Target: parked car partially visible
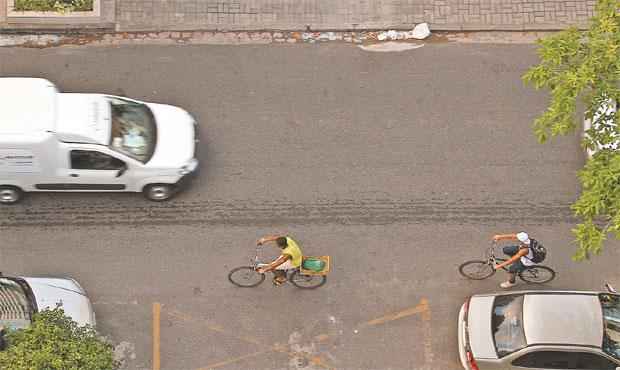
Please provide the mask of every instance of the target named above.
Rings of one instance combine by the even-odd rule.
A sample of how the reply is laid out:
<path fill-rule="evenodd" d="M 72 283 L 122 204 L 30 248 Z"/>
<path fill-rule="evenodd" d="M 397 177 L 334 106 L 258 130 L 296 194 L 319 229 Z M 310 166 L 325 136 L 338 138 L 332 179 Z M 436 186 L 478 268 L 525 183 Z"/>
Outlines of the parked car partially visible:
<path fill-rule="evenodd" d="M 553 369 L 608 370 L 620 370 L 620 295 L 610 292 L 552 291 L 522 291 L 496 294 L 482 294 L 472 296 L 462 305 L 458 320 L 458 337 L 460 361 L 465 370 L 511 370 L 524 369 L 549 370 Z"/>
<path fill-rule="evenodd" d="M 592 119 L 588 119 L 587 117 L 584 117 L 584 136 L 588 135 L 587 131 L 593 127 L 593 122 L 596 122 L 594 127 L 597 128 L 601 127 L 601 125 L 605 125 L 609 124 L 612 125 L 615 124 L 602 117 L 608 117 L 613 116 L 614 113 L 617 112 L 618 106 L 618 101 L 608 100 L 605 105 L 601 107 L 598 111 L 594 113 Z M 586 150 L 588 158 L 591 158 L 598 150 L 605 149 L 609 149 L 616 150 L 618 147 L 618 140 L 609 144 L 603 145 L 597 148 L 593 149 L 588 149 Z M 615 139 L 616 135 L 612 134 Z"/>
<path fill-rule="evenodd" d="M 48 308 L 53 309 L 59 306 L 64 310 L 65 314 L 80 325 L 88 325 L 95 326 L 96 322 L 95 315 L 92 305 L 84 290 L 77 281 L 70 278 L 34 277 L 16 277 L 0 276 L 0 326 L 16 329 L 26 328 L 30 325 L 33 314 Z"/>

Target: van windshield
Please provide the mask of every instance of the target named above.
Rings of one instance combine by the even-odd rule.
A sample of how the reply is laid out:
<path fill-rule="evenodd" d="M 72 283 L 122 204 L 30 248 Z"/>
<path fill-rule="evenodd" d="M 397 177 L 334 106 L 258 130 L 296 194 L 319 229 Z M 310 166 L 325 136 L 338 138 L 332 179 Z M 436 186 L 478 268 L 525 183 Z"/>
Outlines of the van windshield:
<path fill-rule="evenodd" d="M 34 301 L 34 297 L 29 287 L 25 281 L 18 279 L 0 278 L 0 325 L 14 329 L 19 329 L 27 327 L 30 324 L 32 316 L 36 311 L 36 305 Z"/>
<path fill-rule="evenodd" d="M 156 142 L 156 126 L 153 114 L 149 108 L 144 104 L 132 101 L 114 97 L 107 97 L 111 106 L 111 114 L 112 122 L 110 148 L 125 155 L 144 163 L 149 161 L 154 151 Z"/>

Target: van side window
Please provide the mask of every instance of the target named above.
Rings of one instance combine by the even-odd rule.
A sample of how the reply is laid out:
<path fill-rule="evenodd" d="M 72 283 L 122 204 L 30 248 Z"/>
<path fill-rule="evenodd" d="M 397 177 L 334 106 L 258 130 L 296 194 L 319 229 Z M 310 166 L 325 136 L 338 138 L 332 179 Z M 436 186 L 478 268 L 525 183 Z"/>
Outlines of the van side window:
<path fill-rule="evenodd" d="M 70 152 L 71 164 L 71 168 L 74 169 L 99 170 L 118 170 L 124 167 L 125 163 L 118 159 L 103 153 L 95 151 L 79 150 L 73 150 Z"/>

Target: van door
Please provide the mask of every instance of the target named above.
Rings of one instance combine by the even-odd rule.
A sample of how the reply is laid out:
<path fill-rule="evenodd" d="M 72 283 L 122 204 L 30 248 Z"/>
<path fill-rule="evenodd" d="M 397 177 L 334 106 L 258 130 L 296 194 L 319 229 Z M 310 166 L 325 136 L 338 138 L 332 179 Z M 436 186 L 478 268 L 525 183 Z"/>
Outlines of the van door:
<path fill-rule="evenodd" d="M 48 187 L 44 190 L 102 191 L 122 191 L 126 189 L 128 184 L 128 176 L 123 176 L 128 168 L 125 162 L 108 154 L 93 150 L 73 149 L 69 151 L 70 158 L 69 169 L 63 170 L 65 177 L 59 184 L 48 184 L 55 186 L 52 188 Z M 39 185 L 38 189 L 43 189 Z"/>

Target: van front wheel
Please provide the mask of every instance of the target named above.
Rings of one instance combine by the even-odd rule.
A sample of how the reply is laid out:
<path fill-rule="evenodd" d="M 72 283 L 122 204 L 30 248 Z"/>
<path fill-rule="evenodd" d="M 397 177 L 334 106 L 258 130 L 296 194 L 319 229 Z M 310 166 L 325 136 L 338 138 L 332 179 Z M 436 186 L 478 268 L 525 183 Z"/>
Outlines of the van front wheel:
<path fill-rule="evenodd" d="M 14 204 L 18 202 L 22 199 L 23 195 L 22 190 L 17 187 L 11 186 L 0 185 L 0 204 L 8 204 L 6 205 Z"/>
<path fill-rule="evenodd" d="M 171 198 L 174 194 L 174 189 L 173 185 L 167 184 L 149 184 L 144 189 L 144 194 L 146 198 L 152 201 L 156 201 L 158 202 L 165 201 Z"/>

